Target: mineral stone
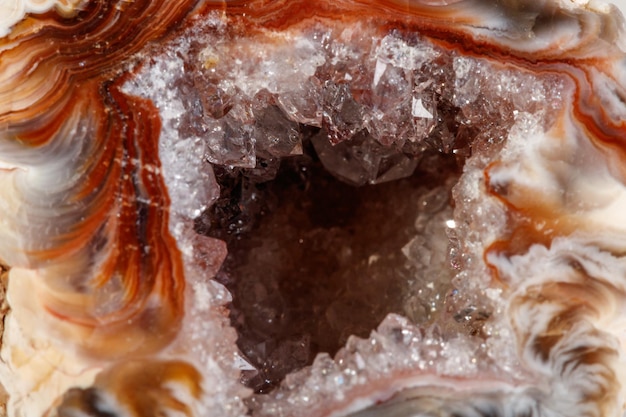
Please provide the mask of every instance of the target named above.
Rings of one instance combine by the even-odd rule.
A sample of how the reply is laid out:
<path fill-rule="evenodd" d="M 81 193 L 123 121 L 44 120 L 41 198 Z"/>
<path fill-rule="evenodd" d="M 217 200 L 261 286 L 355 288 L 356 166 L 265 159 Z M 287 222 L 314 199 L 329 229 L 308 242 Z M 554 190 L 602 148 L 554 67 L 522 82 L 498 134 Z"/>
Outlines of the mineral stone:
<path fill-rule="evenodd" d="M 0 252 L 3 330 L 0 358 L 0 395 L 9 417 L 250 416 L 622 416 L 626 407 L 625 314 L 626 284 L 626 146 L 626 42 L 623 18 L 615 7 L 598 1 L 383 0 L 167 1 L 151 0 L 0 0 Z"/>

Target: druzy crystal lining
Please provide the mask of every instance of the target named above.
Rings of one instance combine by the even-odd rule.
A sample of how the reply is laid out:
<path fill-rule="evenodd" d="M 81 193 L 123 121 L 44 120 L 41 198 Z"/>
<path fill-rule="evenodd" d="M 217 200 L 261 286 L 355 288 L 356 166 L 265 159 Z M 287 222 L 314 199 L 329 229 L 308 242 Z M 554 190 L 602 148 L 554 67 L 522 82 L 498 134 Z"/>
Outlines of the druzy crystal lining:
<path fill-rule="evenodd" d="M 623 308 L 624 286 L 624 88 L 622 19 L 612 7 L 594 4 L 463 1 L 453 3 L 376 1 L 178 2 L 18 2 L 0 27 L 8 33 L 0 42 L 0 234 L 0 261 L 11 268 L 0 377 L 8 395 L 9 416 L 142 415 L 315 415 L 558 415 L 619 416 L 624 408 Z M 299 238 L 306 253 L 320 253 L 318 246 L 333 243 L 345 286 L 318 322 L 330 327 L 343 320 L 347 330 L 334 357 L 312 347 L 320 341 L 309 334 L 270 337 L 279 327 L 268 327 L 260 340 L 245 334 L 245 324 L 257 316 L 274 318 L 280 283 L 271 276 L 252 281 L 253 295 L 241 304 L 242 271 L 269 275 L 294 251 L 256 252 L 255 243 L 234 245 L 230 239 L 254 239 L 269 211 L 283 218 L 272 233 Z M 305 172 L 321 167 L 344 184 L 413 191 L 387 197 L 414 224 L 392 234 L 394 221 L 370 225 L 386 237 L 365 248 L 345 242 L 351 232 L 317 224 L 303 236 L 289 228 L 289 219 L 305 224 L 286 197 L 272 204 L 269 181 L 279 181 L 288 163 L 294 163 L 304 189 L 313 184 Z M 385 306 L 389 314 L 371 335 L 358 329 L 359 309 L 342 310 L 344 305 L 380 307 L 371 290 L 402 276 L 401 292 L 389 292 Z M 257 378 L 285 378 L 270 395 L 256 395 L 238 382 L 242 371 L 253 388 Z M 359 204 L 364 219 L 377 219 L 375 198 Z M 272 373 L 262 368 L 276 357 L 285 369 Z M 310 360 L 291 358 L 319 352 L 310 366 L 294 371 Z M 365 276 L 364 286 L 349 284 Z"/>

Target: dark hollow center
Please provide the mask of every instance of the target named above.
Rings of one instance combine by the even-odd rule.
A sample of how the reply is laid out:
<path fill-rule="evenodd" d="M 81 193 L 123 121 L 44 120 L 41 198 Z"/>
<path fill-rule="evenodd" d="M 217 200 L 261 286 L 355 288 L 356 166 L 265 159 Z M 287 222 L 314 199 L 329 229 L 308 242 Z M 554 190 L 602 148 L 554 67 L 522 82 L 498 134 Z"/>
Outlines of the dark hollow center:
<path fill-rule="evenodd" d="M 270 392 L 287 374 L 310 364 L 318 353 L 326 352 L 333 356 L 351 335 L 366 337 L 390 312 L 399 313 L 417 322 L 427 322 L 440 305 L 449 278 L 434 279 L 425 273 L 435 262 L 447 262 L 434 252 L 434 239 L 446 240 L 442 219 L 450 213 L 450 177 L 458 177 L 458 165 L 453 156 L 427 151 L 420 156 L 416 171 L 409 177 L 377 185 L 352 186 L 336 179 L 322 165 L 309 139 L 304 141 L 304 154 L 275 160 L 259 160 L 255 169 L 233 169 L 214 167 L 221 189 L 221 199 L 195 223 L 197 232 L 226 240 L 229 254 L 217 277 L 233 295 L 230 311 L 231 322 L 238 333 L 238 347 L 254 369 L 243 371 L 242 382 L 259 393 Z"/>

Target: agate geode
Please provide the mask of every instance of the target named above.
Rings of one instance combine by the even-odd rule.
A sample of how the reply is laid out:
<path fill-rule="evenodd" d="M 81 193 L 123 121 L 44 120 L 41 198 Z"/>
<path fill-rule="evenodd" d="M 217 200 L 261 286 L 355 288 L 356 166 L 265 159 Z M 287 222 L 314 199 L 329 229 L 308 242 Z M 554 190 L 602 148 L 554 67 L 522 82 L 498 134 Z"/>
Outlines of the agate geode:
<path fill-rule="evenodd" d="M 457 0 L 176 1 L 19 0 L 0 4 L 0 256 L 6 290 L 0 372 L 9 417 L 224 416 L 621 416 L 625 409 L 624 302 L 626 295 L 625 159 L 626 79 L 623 19 L 615 7 L 594 2 Z"/>

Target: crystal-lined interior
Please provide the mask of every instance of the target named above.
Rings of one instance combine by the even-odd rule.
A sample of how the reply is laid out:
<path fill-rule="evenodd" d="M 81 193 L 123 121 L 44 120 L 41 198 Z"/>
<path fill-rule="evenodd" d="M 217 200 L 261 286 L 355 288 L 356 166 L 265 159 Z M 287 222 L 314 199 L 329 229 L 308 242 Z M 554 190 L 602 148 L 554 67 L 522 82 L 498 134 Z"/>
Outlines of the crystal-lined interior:
<path fill-rule="evenodd" d="M 231 323 L 239 332 L 238 346 L 256 370 L 244 372 L 244 382 L 259 392 L 266 392 L 275 386 L 289 373 L 311 364 L 317 353 L 324 352 L 334 355 L 351 335 L 366 337 L 390 312 L 406 316 L 416 323 L 429 323 L 441 308 L 454 270 L 449 266 L 447 229 L 453 226 L 449 191 L 459 170 L 454 157 L 438 155 L 434 150 L 426 153 L 411 176 L 388 183 L 358 187 L 340 181 L 325 171 L 310 142 L 304 140 L 304 155 L 283 158 L 275 178 L 269 180 L 260 174 L 261 168 L 237 170 L 216 169 L 222 197 L 196 223 L 196 231 L 227 241 L 229 254 L 217 278 L 232 292 Z"/>
<path fill-rule="evenodd" d="M 446 332 L 487 338 L 483 325 L 496 312 L 490 302 L 473 300 L 465 283 L 452 283 L 452 278 L 467 262 L 457 245 L 451 193 L 466 159 L 476 150 L 487 154 L 500 148 L 520 115 L 532 114 L 540 125 L 548 127 L 561 106 L 561 78 L 550 73 L 539 77 L 515 68 L 450 53 L 413 33 L 397 31 L 382 32 L 373 24 L 359 23 L 356 28 L 337 29 L 318 22 L 293 44 L 294 34 L 260 31 L 244 43 L 229 44 L 228 26 L 215 15 L 174 46 L 135 82 L 161 107 L 166 131 L 203 152 L 206 160 L 198 172 L 213 172 L 221 195 L 209 201 L 196 200 L 195 231 L 227 242 L 229 253 L 218 279 L 232 291 L 231 322 L 239 332 L 238 345 L 250 366 L 243 371 L 242 381 L 259 392 L 270 392 L 286 375 L 312 363 L 317 353 L 335 354 L 351 336 L 365 337 L 390 313 L 400 314 L 419 327 L 442 323 Z M 200 163 L 198 157 L 181 155 L 170 159 L 170 147 L 161 147 L 166 161 L 172 159 L 171 172 L 183 172 Z M 154 86 L 162 82 L 176 87 L 175 93 L 153 94 Z M 184 73 L 172 74 L 170 68 L 185 55 Z M 442 315 L 444 308 L 455 313 Z"/>

